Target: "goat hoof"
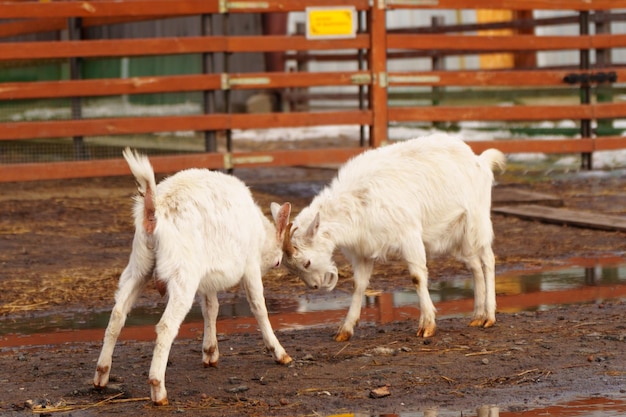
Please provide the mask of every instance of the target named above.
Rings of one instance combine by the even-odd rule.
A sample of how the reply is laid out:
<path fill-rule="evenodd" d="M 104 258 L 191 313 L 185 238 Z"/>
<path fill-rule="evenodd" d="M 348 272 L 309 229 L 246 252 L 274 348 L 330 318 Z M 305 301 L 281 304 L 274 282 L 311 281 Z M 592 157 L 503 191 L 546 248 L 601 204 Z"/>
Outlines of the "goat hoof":
<path fill-rule="evenodd" d="M 349 341 L 352 335 L 351 333 L 345 331 L 341 331 L 335 335 L 334 340 L 338 342 L 342 342 Z"/>
<path fill-rule="evenodd" d="M 213 368 L 217 368 L 218 366 L 218 361 L 213 361 L 215 362 L 210 361 L 208 362 L 203 362 L 203 366 L 206 368 L 213 367 Z"/>
<path fill-rule="evenodd" d="M 471 327 L 479 327 L 488 328 L 494 326 L 494 325 L 496 321 L 497 320 L 493 319 L 478 318 L 472 320 L 469 325 Z"/>
<path fill-rule="evenodd" d="M 469 324 L 470 327 L 483 327 L 485 323 L 485 320 L 481 318 L 477 319 L 473 319 Z"/>
<path fill-rule="evenodd" d="M 436 328 L 433 324 L 432 326 L 422 327 L 418 328 L 417 336 L 420 337 L 426 338 L 434 336 L 436 332 Z"/>
<path fill-rule="evenodd" d="M 292 359 L 289 355 L 285 354 L 276 362 L 282 365 L 286 365 L 290 364 L 293 360 Z"/>
<path fill-rule="evenodd" d="M 488 328 L 493 327 L 496 321 L 495 319 L 487 319 L 484 323 L 482 327 L 484 328 Z"/>
<path fill-rule="evenodd" d="M 158 401 L 153 401 L 153 404 L 156 406 L 165 406 L 169 405 L 168 399 L 166 398 L 165 398 Z"/>

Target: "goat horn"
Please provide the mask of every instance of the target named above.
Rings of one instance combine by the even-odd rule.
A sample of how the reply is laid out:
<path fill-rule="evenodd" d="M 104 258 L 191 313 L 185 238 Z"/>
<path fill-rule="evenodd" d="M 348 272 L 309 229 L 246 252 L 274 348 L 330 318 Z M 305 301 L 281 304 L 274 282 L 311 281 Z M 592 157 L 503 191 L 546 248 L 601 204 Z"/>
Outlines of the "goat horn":
<path fill-rule="evenodd" d="M 289 257 L 294 256 L 292 255 L 296 252 L 291 242 L 291 235 L 292 237 L 291 229 L 294 223 L 290 222 L 286 227 L 284 232 L 282 249 L 285 254 Z"/>

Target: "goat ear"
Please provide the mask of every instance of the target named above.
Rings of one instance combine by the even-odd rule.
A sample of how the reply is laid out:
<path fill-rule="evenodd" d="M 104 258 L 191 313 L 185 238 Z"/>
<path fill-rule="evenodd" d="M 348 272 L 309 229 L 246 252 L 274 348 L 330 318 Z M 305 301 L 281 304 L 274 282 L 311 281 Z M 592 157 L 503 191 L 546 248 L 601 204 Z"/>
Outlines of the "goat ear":
<path fill-rule="evenodd" d="M 273 202 L 270 207 L 272 212 L 273 217 L 276 225 L 277 232 L 277 236 L 280 238 L 284 233 L 286 228 L 289 221 L 291 210 L 291 204 L 287 202 L 282 205 L 282 206 L 277 203 Z"/>
<path fill-rule="evenodd" d="M 319 211 L 307 229 L 306 234 L 305 232 L 305 237 L 310 239 L 314 237 L 317 232 L 319 228 L 320 220 L 320 216 Z"/>
<path fill-rule="evenodd" d="M 278 216 L 281 206 L 277 203 L 276 202 L 272 202 L 270 205 L 270 207 L 271 213 L 275 223 L 277 223 Z"/>

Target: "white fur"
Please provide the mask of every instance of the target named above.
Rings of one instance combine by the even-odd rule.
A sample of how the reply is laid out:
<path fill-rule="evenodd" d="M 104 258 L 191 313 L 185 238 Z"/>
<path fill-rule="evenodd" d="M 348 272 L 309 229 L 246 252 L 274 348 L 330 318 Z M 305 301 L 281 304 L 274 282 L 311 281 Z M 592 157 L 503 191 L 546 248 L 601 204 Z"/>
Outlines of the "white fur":
<path fill-rule="evenodd" d="M 216 366 L 219 356 L 216 334 L 216 320 L 218 312 L 217 292 L 227 289 L 241 282 L 258 323 L 265 343 L 277 362 L 285 364 L 292 361 L 275 336 L 268 318 L 263 292 L 262 276 L 269 268 L 279 266 L 282 258 L 282 236 L 289 219 L 290 205 L 272 203 L 272 211 L 277 227 L 269 221 L 255 203 L 248 188 L 237 178 L 224 174 L 203 169 L 191 169 L 180 172 L 156 185 L 153 169 L 147 157 L 132 152 L 127 147 L 124 156 L 139 185 L 140 196 L 136 198 L 134 213 L 136 231 L 129 263 L 121 275 L 115 303 L 106 332 L 94 379 L 95 387 L 104 387 L 108 383 L 114 346 L 131 308 L 144 286 L 154 276 L 160 289 L 166 290 L 169 297 L 167 306 L 156 328 L 157 336 L 149 377 L 152 401 L 158 405 L 168 404 L 164 381 L 166 366 L 171 345 L 185 316 L 191 308 L 195 295 L 199 292 L 204 320 L 203 361 L 206 366 Z M 151 204 L 154 208 L 155 227 L 150 230 L 144 223 Z"/>
<path fill-rule="evenodd" d="M 495 260 L 491 247 L 493 235 L 490 213 L 493 168 L 504 168 L 506 157 L 499 151 L 491 148 L 478 156 L 460 139 L 444 134 L 435 134 L 364 152 L 351 160 L 340 169 L 336 178 L 294 220 L 291 241 L 295 249 L 292 257 L 286 256 L 282 262 L 310 287 L 332 290 L 337 282 L 337 269 L 332 260 L 333 251 L 338 247 L 353 264 L 354 294 L 348 313 L 336 336 L 336 340 L 349 340 L 359 317 L 363 295 L 369 283 L 374 261 L 383 259 L 391 252 L 398 252 L 407 263 L 418 294 L 421 312 L 418 335 L 426 337 L 435 333 L 435 309 L 428 293 L 426 254 L 450 254 L 465 262 L 473 274 L 475 290 L 475 306 L 471 325 L 489 327 L 495 323 Z"/>

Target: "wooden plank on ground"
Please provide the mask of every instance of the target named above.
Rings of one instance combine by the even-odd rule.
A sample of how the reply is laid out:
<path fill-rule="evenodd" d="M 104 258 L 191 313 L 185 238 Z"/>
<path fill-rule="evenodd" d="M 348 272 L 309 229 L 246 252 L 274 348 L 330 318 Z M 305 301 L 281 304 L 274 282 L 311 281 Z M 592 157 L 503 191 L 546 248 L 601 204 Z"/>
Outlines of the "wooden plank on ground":
<path fill-rule="evenodd" d="M 517 216 L 524 219 L 537 220 L 550 223 L 613 231 L 626 231 L 626 216 L 611 215 L 560 208 L 556 208 L 537 205 L 519 205 L 517 206 L 509 206 L 493 207 L 492 212 L 501 214 Z"/>
<path fill-rule="evenodd" d="M 499 186 L 492 189 L 492 206 L 515 205 L 530 205 L 528 204 L 556 207 L 562 207 L 564 203 L 562 199 L 556 196 L 548 194 L 525 190 L 521 190 L 516 188 L 503 186 Z"/>

